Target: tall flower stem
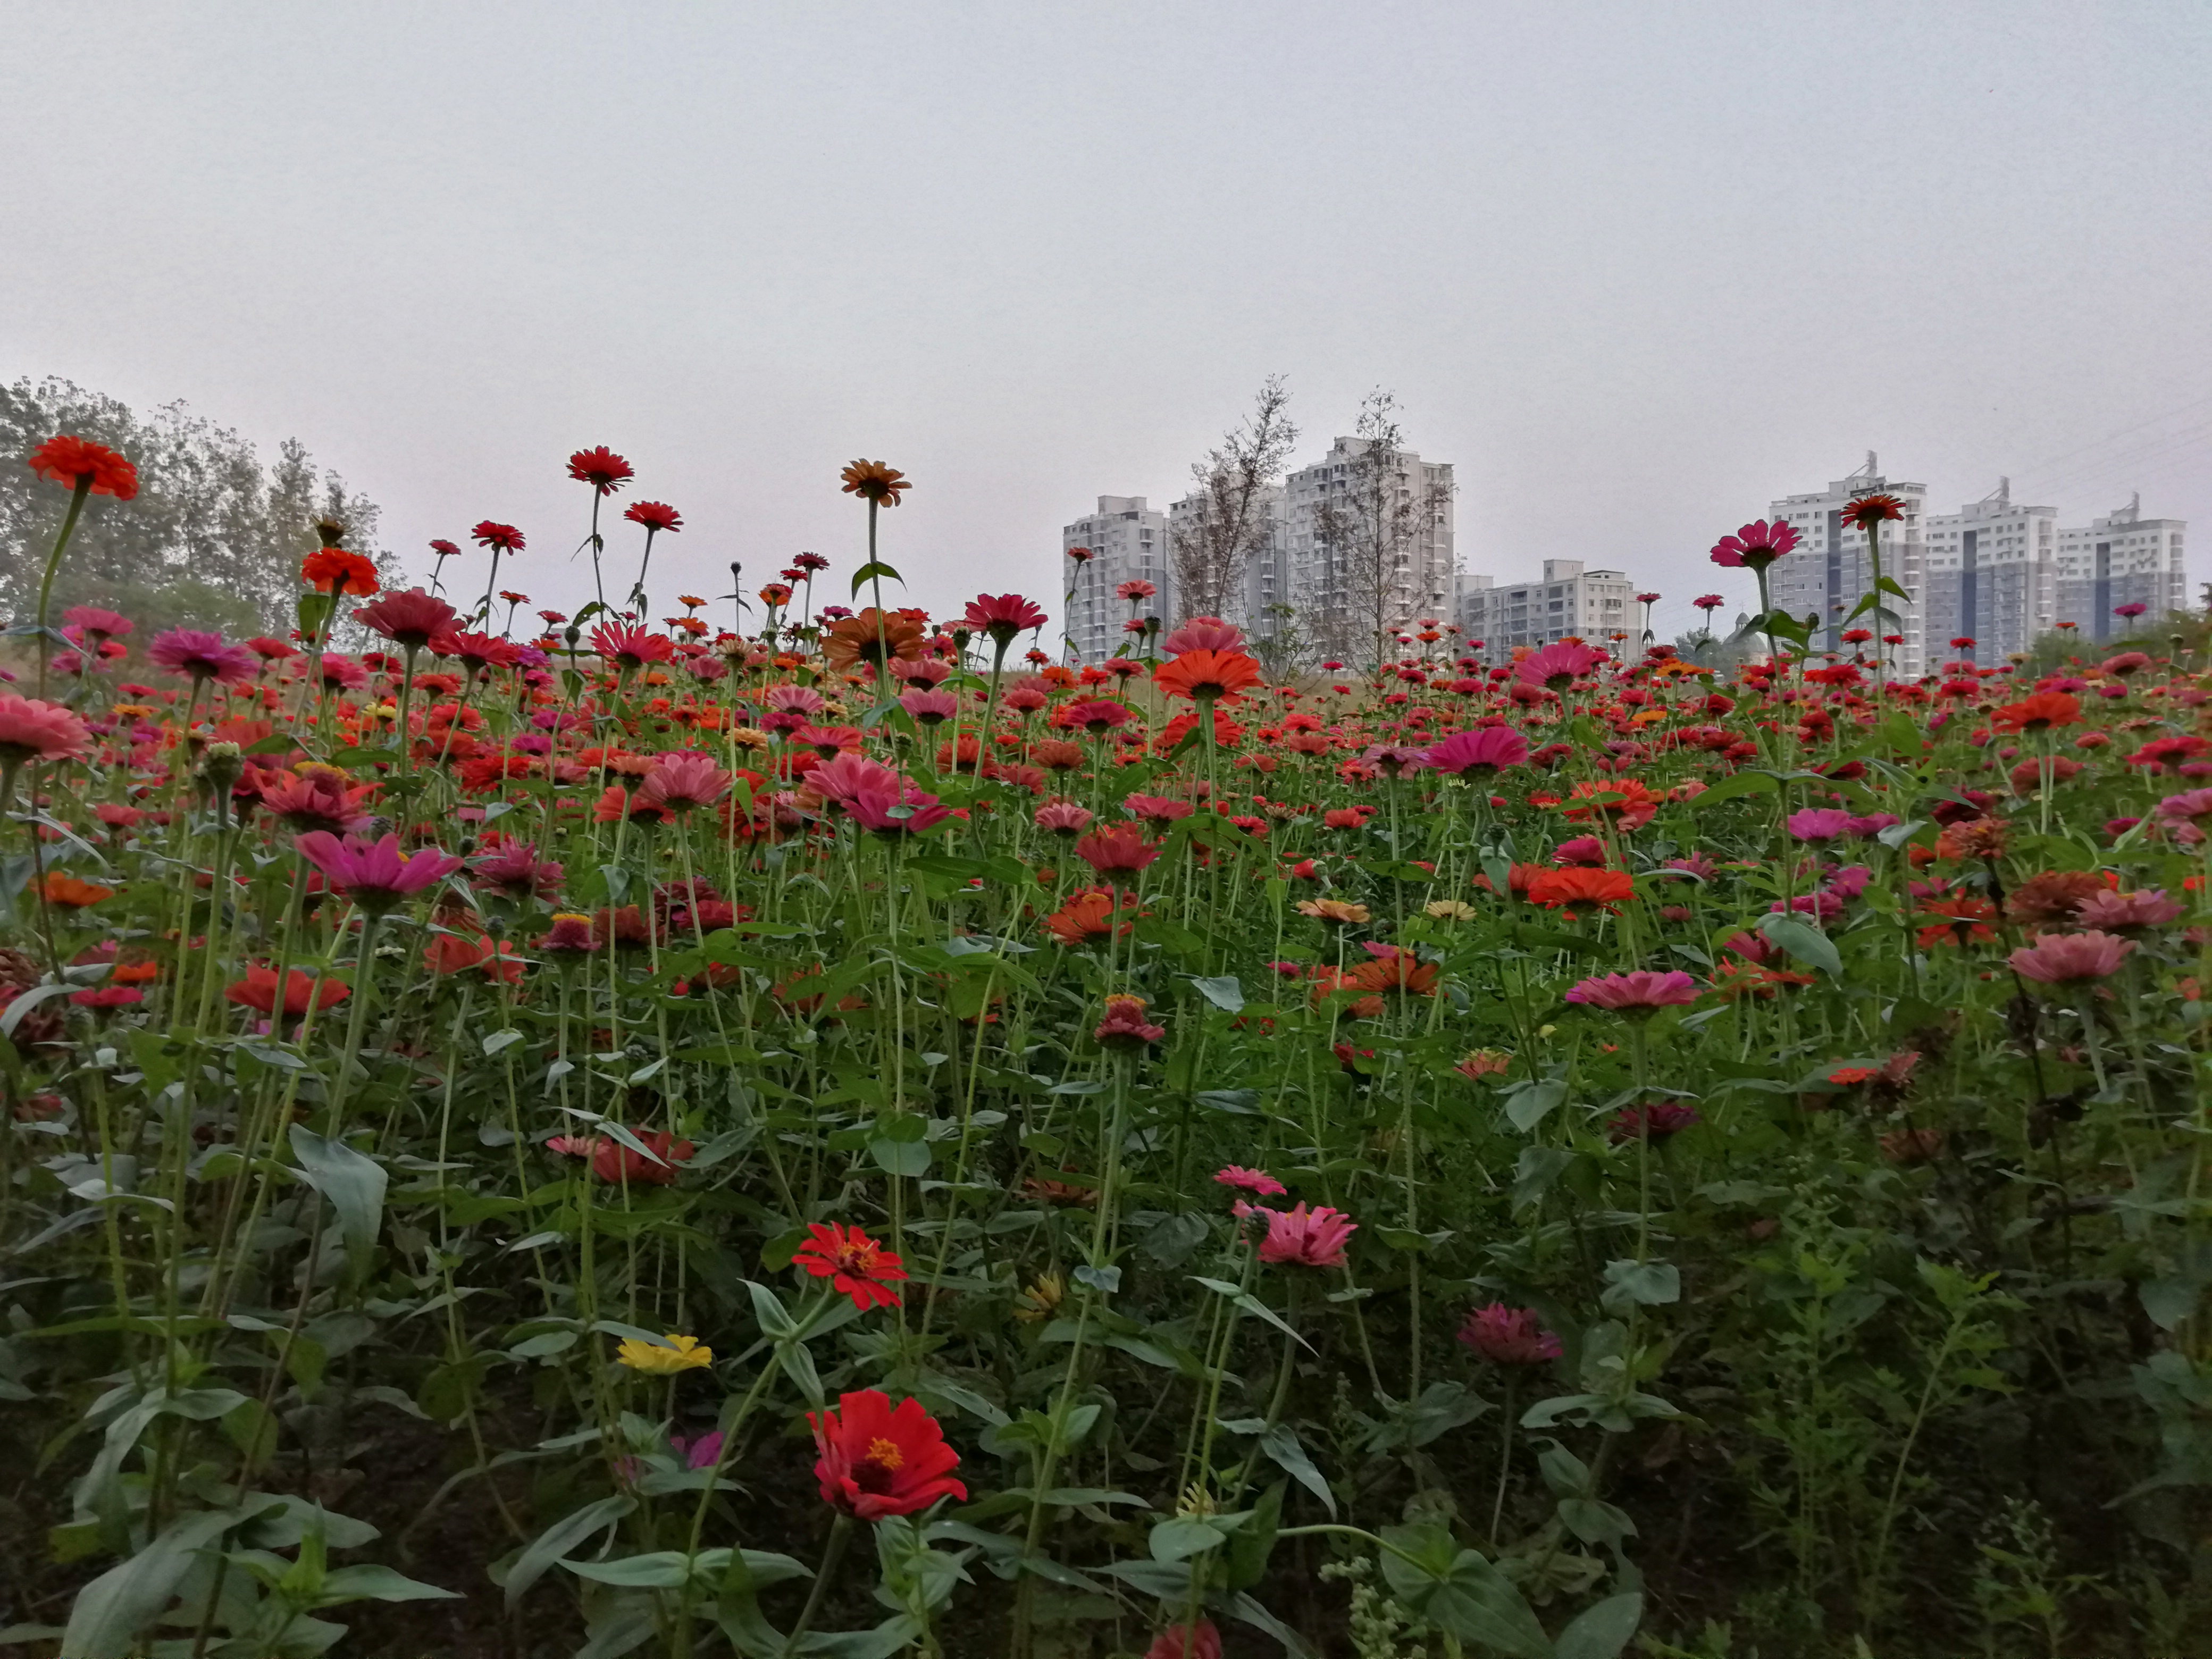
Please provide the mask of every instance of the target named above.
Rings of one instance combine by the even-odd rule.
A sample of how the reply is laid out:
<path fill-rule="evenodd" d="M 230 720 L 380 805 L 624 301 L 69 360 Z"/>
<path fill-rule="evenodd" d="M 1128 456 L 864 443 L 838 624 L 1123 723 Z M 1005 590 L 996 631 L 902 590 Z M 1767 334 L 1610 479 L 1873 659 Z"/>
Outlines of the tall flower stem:
<path fill-rule="evenodd" d="M 94 475 L 86 472 L 78 477 L 58 538 L 47 560 L 40 583 L 36 623 L 38 630 L 36 683 L 38 697 L 45 698 L 49 654 L 46 635 L 52 588 L 64 553 L 70 540 L 93 485 Z"/>

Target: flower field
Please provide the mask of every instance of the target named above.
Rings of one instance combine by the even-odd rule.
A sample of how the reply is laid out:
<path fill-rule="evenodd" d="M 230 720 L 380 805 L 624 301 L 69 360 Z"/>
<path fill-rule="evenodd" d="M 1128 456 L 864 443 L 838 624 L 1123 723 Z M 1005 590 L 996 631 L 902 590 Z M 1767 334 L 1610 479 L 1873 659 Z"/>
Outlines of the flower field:
<path fill-rule="evenodd" d="M 15 684 L 0 689 L 1 1439 L 9 1650 L 90 1659 L 298 1655 L 1348 1656 L 2144 1655 L 2212 1653 L 2212 1212 L 2203 1010 L 2212 726 L 2201 626 L 1989 664 L 1965 641 L 1926 678 L 1893 672 L 1902 590 L 1881 580 L 1834 648 L 1761 602 L 1743 657 L 1615 635 L 1488 658 L 1437 625 L 1409 625 L 1401 659 L 1272 678 L 1229 623 L 1133 620 L 1125 657 L 1067 664 L 1037 645 L 1047 609 L 1009 594 L 939 617 L 895 607 L 886 537 L 909 481 L 878 462 L 847 469 L 851 556 L 803 561 L 732 599 L 647 600 L 653 541 L 684 526 L 602 448 L 571 459 L 599 600 L 517 631 L 535 544 L 487 519 L 425 587 L 394 591 L 326 525 L 289 637 L 235 641 L 87 609 L 15 619 Z M 127 459 L 64 437 L 32 458 L 79 516 L 137 487 Z M 1722 540 L 1714 562 L 1764 582 L 1791 535 L 1761 523 Z"/>

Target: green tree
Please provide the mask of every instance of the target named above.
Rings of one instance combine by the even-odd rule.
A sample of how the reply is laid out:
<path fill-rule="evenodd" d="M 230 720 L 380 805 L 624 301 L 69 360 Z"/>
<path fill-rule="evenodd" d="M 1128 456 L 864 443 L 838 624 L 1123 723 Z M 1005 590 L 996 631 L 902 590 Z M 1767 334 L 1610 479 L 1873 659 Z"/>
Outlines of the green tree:
<path fill-rule="evenodd" d="M 319 544 L 313 522 L 325 516 L 345 525 L 345 545 L 388 568 L 391 557 L 376 543 L 379 508 L 333 471 L 319 471 L 303 445 L 289 439 L 266 466 L 249 440 L 174 401 L 143 416 L 117 399 L 51 376 L 0 387 L 0 454 L 25 457 L 48 437 L 65 432 L 107 445 L 128 457 L 137 468 L 141 489 L 131 502 L 100 500 L 82 520 L 54 588 L 55 615 L 71 605 L 94 604 L 120 611 L 139 625 L 141 640 L 173 625 L 217 628 L 231 633 L 280 632 L 291 627 L 301 559 Z M 0 466 L 0 612 L 12 623 L 30 621 L 45 560 L 68 506 L 68 492 L 39 480 L 21 463 Z"/>

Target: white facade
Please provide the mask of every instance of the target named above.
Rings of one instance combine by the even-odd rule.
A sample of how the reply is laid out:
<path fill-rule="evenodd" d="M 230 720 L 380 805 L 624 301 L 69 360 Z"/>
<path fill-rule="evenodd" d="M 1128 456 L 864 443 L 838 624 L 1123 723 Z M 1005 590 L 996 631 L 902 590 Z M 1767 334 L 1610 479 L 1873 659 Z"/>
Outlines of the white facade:
<path fill-rule="evenodd" d="M 1268 614 L 1270 606 L 1297 602 L 1285 579 L 1281 523 L 1284 491 L 1279 485 L 1268 485 L 1255 492 L 1252 503 L 1252 554 L 1238 580 L 1231 584 L 1222 617 L 1253 635 L 1271 636 L 1281 627 L 1282 619 Z M 1177 538 L 1193 534 L 1208 501 L 1203 492 L 1195 490 L 1171 504 L 1167 513 L 1171 559 Z"/>
<path fill-rule="evenodd" d="M 2056 622 L 2075 623 L 2080 637 L 2096 642 L 2115 640 L 2161 619 L 2167 611 L 2187 610 L 2183 520 L 2143 520 L 2138 495 L 2130 504 L 2083 527 L 2058 532 Z M 2148 617 L 2132 623 L 2112 615 L 2115 607 L 2131 602 L 2148 606 Z"/>
<path fill-rule="evenodd" d="M 1610 635 L 1632 632 L 1637 617 L 1634 582 L 1624 573 L 1610 569 L 1588 570 L 1581 559 L 1547 559 L 1540 580 L 1501 585 L 1489 574 L 1462 576 L 1456 617 L 1465 649 L 1494 665 L 1509 662 L 1515 647 L 1538 647 L 1572 636 L 1613 649 Z"/>
<path fill-rule="evenodd" d="M 1924 616 L 1923 671 L 1951 654 L 1953 638 L 1972 637 L 1976 660 L 1987 664 L 2011 653 L 2025 651 L 2057 621 L 2058 546 L 2056 508 L 2013 504 L 2007 479 L 1992 495 L 1963 507 L 1958 514 L 1927 516 L 1923 524 L 1923 580 L 1916 594 Z"/>
<path fill-rule="evenodd" d="M 1101 495 L 1096 514 L 1064 526 L 1063 550 L 1087 546 L 1093 556 L 1081 564 L 1063 558 L 1064 580 L 1074 588 L 1064 622 L 1065 635 L 1077 659 L 1097 664 L 1139 647 L 1124 629 L 1130 617 L 1159 617 L 1164 622 L 1173 617 L 1172 570 L 1166 514 L 1150 508 L 1146 496 Z M 1120 585 L 1133 579 L 1152 582 L 1157 594 L 1134 605 L 1118 596 Z"/>
<path fill-rule="evenodd" d="M 1887 479 L 1879 472 L 1875 455 L 1869 451 L 1865 466 L 1820 492 L 1786 497 L 1771 503 L 1770 516 L 1796 527 L 1802 539 L 1796 550 L 1775 562 L 1767 573 L 1774 607 L 1797 617 L 1817 617 L 1814 649 L 1843 651 L 1839 635 L 1852 626 L 1866 627 L 1877 636 L 1895 631 L 1905 635 L 1891 659 L 1903 675 L 1923 673 L 1929 635 L 1922 598 L 1925 488 L 1922 483 Z M 1873 584 L 1865 533 L 1843 524 L 1842 513 L 1855 496 L 1887 493 L 1903 503 L 1903 518 L 1881 526 L 1882 573 L 1913 595 L 1909 603 L 1887 595 L 1883 604 L 1900 617 L 1902 625 L 1877 627 L 1872 612 L 1854 624 L 1846 620 Z"/>
<path fill-rule="evenodd" d="M 1353 576 L 1335 560 L 1319 533 L 1320 514 L 1331 504 L 1346 507 L 1358 477 L 1354 464 L 1368 447 L 1364 439 L 1339 436 L 1323 460 L 1288 474 L 1284 484 L 1276 552 L 1270 569 L 1256 579 L 1263 604 L 1286 603 L 1297 607 L 1307 638 L 1363 640 L 1372 622 L 1350 615 L 1356 607 L 1364 612 L 1370 597 L 1359 592 Z M 1385 627 L 1405 632 L 1425 617 L 1449 623 L 1456 609 L 1459 579 L 1455 552 L 1453 465 L 1426 462 L 1410 451 L 1397 451 L 1389 486 L 1398 504 L 1413 507 L 1419 521 L 1417 535 L 1386 575 Z"/>

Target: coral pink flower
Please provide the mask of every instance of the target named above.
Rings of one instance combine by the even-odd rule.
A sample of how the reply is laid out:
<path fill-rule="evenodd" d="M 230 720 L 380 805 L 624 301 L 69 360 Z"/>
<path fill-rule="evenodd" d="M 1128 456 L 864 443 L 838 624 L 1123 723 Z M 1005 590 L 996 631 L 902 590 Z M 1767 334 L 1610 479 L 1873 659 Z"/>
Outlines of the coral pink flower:
<path fill-rule="evenodd" d="M 249 775 L 259 777 L 261 807 L 295 831 L 354 832 L 366 826 L 371 818 L 363 804 L 372 791 L 368 786 L 351 786 L 346 775 L 332 769 L 317 766 L 298 774 L 249 771 Z"/>
<path fill-rule="evenodd" d="M 1157 860 L 1160 850 L 1158 844 L 1146 841 L 1133 824 L 1121 824 L 1085 836 L 1075 844 L 1074 852 L 1102 875 L 1127 874 L 1142 871 Z"/>
<path fill-rule="evenodd" d="M 13 696 L 0 696 L 0 767 L 12 769 L 29 761 L 76 759 L 85 754 L 91 742 L 91 731 L 81 718 L 60 704 Z"/>
<path fill-rule="evenodd" d="M 952 692 L 912 687 L 901 694 L 896 700 L 911 718 L 925 726 L 933 726 L 957 715 L 959 707 L 958 701 Z"/>
<path fill-rule="evenodd" d="M 1458 776 L 1486 777 L 1503 769 L 1527 763 L 1530 748 L 1522 734 L 1509 726 L 1486 726 L 1456 733 L 1426 750 L 1424 758 L 1429 769 Z"/>
<path fill-rule="evenodd" d="M 1358 1225 L 1340 1212 L 1326 1206 L 1310 1209 L 1303 1201 L 1288 1212 L 1262 1207 L 1254 1212 L 1267 1218 L 1267 1233 L 1260 1246 L 1260 1260 L 1268 1264 L 1330 1268 L 1344 1264 L 1348 1240 Z"/>
<path fill-rule="evenodd" d="M 1695 1001 L 1698 994 L 1695 981 L 1688 973 L 1678 970 L 1662 972 L 1639 969 L 1628 973 L 1592 977 L 1577 983 L 1565 994 L 1567 1001 L 1636 1016 L 1648 1016 L 1663 1006 L 1687 1005 Z"/>
<path fill-rule="evenodd" d="M 612 661 L 625 671 L 669 661 L 674 654 L 673 643 L 665 636 L 654 634 L 639 624 L 603 623 L 595 626 L 590 637 L 592 649 L 601 657 Z"/>
<path fill-rule="evenodd" d="M 149 649 L 148 657 L 155 665 L 173 672 L 184 674 L 197 681 L 212 680 L 224 685 L 253 680 L 260 666 L 253 653 L 241 646 L 226 643 L 218 633 L 176 628 L 155 637 Z"/>
<path fill-rule="evenodd" d="M 1172 657 L 1194 649 L 1225 653 L 1238 651 L 1245 642 L 1240 629 L 1217 617 L 1200 617 L 1186 621 L 1162 641 L 1162 651 Z"/>
<path fill-rule="evenodd" d="M 2093 894 L 2081 901 L 2075 908 L 2075 920 L 2085 928 L 2111 933 L 2128 933 L 2166 926 L 2179 919 L 2185 913 L 2184 907 L 2159 889 L 2148 889 L 2126 893 L 2107 891 Z"/>
<path fill-rule="evenodd" d="M 1560 1338 L 1541 1326 L 1540 1316 L 1531 1309 L 1510 1309 L 1499 1301 L 1470 1312 L 1457 1339 L 1481 1358 L 1499 1364 L 1533 1365 L 1556 1360 L 1563 1355 Z"/>
<path fill-rule="evenodd" d="M 390 833 L 374 843 L 349 835 L 343 842 L 327 832 L 315 831 L 299 836 L 295 842 L 301 853 L 323 873 L 327 881 L 365 910 L 380 915 L 461 868 L 464 860 L 429 848 L 404 857 L 397 835 Z"/>
<path fill-rule="evenodd" d="M 2008 959 L 2014 970 L 2027 978 L 2048 984 L 2071 985 L 2104 978 L 2115 972 L 2136 946 L 2134 941 L 2097 930 L 2074 934 L 2045 935 L 2034 945 L 2013 951 Z"/>
<path fill-rule="evenodd" d="M 1035 824 L 1042 830 L 1070 838 L 1082 835 L 1093 820 L 1094 814 L 1088 809 L 1073 802 L 1054 801 L 1038 808 L 1034 815 Z"/>
<path fill-rule="evenodd" d="M 1128 1052 L 1138 1052 L 1162 1040 L 1166 1034 L 1164 1027 L 1146 1020 L 1146 1000 L 1133 995 L 1118 994 L 1104 998 L 1104 1017 L 1094 1030 L 1094 1037 L 1104 1047 Z"/>
<path fill-rule="evenodd" d="M 1217 1183 L 1248 1191 L 1261 1196 L 1287 1195 L 1287 1188 L 1278 1180 L 1263 1170 L 1230 1164 L 1218 1171 L 1213 1178 Z"/>
<path fill-rule="evenodd" d="M 735 776 L 702 755 L 674 753 L 659 756 L 637 790 L 637 799 L 677 815 L 697 806 L 713 805 L 728 793 Z"/>

